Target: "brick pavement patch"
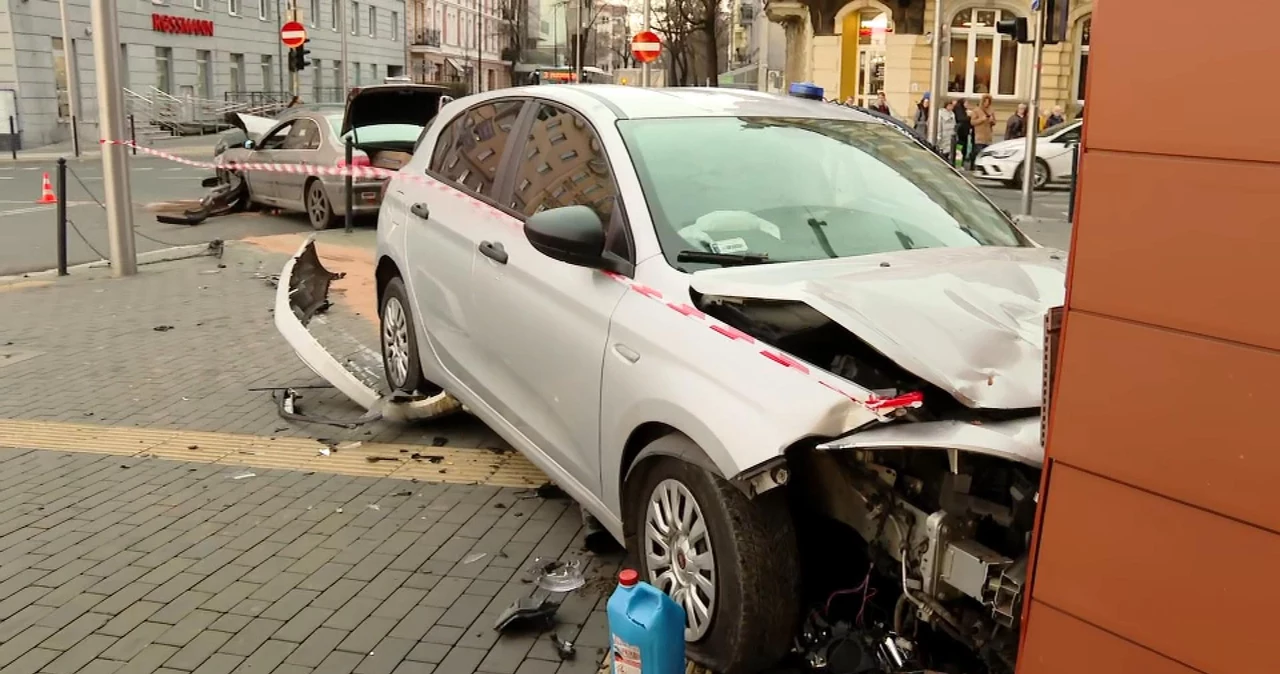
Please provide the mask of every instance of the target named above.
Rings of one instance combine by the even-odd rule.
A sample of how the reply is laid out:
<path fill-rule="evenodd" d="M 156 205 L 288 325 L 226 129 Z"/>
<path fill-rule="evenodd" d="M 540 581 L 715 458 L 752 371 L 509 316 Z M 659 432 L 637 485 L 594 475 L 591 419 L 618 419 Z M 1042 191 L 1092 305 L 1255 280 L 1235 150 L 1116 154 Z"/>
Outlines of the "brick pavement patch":
<path fill-rule="evenodd" d="M 529 490 L 404 482 L 386 477 L 330 475 L 266 467 L 239 481 L 240 467 L 198 462 L 31 449 L 0 450 L 0 672 L 270 672 L 333 671 L 372 674 L 397 671 L 502 674 L 520 672 L 595 673 L 604 654 L 602 594 L 622 560 L 583 552 L 581 515 L 569 500 L 540 500 Z M 498 612 L 530 589 L 520 568 L 538 556 L 585 559 L 593 580 L 562 606 L 554 631 L 578 642 L 578 659 L 560 663 L 546 634 L 498 634 L 491 629 Z"/>
<path fill-rule="evenodd" d="M 273 325 L 274 286 L 269 279 L 280 272 L 287 255 L 233 242 L 227 245 L 222 259 L 203 257 L 144 266 L 134 278 L 112 279 L 106 270 L 82 270 L 52 283 L 0 283 L 0 316 L 5 316 L 0 348 L 29 355 L 3 366 L 4 387 L 0 387 L 0 419 L 66 422 L 269 436 L 432 444 L 440 437 L 451 446 L 507 448 L 506 442 L 473 418 L 462 414 L 424 426 L 379 422 L 351 430 L 287 422 L 279 417 L 270 393 L 250 388 L 324 384 L 294 354 Z M 355 418 L 364 412 L 334 389 L 307 389 L 303 405 L 308 413 L 341 418 Z M 323 318 L 376 349 L 376 325 L 338 305 Z M 340 292 L 344 279 L 333 286 Z"/>
<path fill-rule="evenodd" d="M 519 452 L 445 446 L 433 447 L 400 443 L 351 442 L 334 444 L 309 439 L 135 428 L 85 424 L 0 420 L 0 446 L 107 454 L 259 468 L 277 468 L 457 484 L 479 484 L 512 487 L 539 486 L 548 479 Z M 327 456 L 320 453 L 321 448 L 330 452 Z"/>

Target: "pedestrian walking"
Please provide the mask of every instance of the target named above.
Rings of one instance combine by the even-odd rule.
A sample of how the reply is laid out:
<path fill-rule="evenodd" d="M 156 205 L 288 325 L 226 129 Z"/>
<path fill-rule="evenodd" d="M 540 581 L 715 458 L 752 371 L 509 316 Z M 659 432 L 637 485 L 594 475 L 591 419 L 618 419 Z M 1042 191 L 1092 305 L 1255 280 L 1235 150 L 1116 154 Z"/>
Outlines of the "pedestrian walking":
<path fill-rule="evenodd" d="M 938 112 L 938 143 L 937 148 L 942 157 L 950 164 L 955 166 L 956 134 L 957 123 L 955 113 L 957 102 L 953 100 L 948 102 Z"/>
<path fill-rule="evenodd" d="M 973 128 L 970 117 L 970 112 L 967 107 L 966 99 L 961 98 L 956 100 L 954 108 L 956 141 L 960 151 L 960 163 L 963 167 L 970 162 L 970 154 L 973 144 Z M 954 148 L 952 154 L 955 155 Z"/>
<path fill-rule="evenodd" d="M 1027 104 L 1019 103 L 1014 114 L 1006 122 L 1005 140 L 1012 140 L 1025 138 L 1028 132 L 1027 125 Z"/>
<path fill-rule="evenodd" d="M 1065 122 L 1064 110 L 1060 104 L 1053 106 L 1051 114 L 1045 119 L 1045 128 L 1052 127 Z"/>
<path fill-rule="evenodd" d="M 917 108 L 913 125 L 916 132 L 927 137 L 927 130 L 930 102 L 930 92 L 925 92 L 922 98 L 917 104 Z"/>
<path fill-rule="evenodd" d="M 977 155 L 993 142 L 994 130 L 996 123 L 996 118 L 992 107 L 992 97 L 988 94 L 984 94 L 980 101 L 979 107 L 970 113 L 970 118 L 974 131 L 974 138 L 973 151 L 968 160 L 968 170 L 973 170 Z"/>
<path fill-rule="evenodd" d="M 877 100 L 869 108 L 886 115 L 892 115 L 891 109 L 890 109 L 885 95 L 883 91 L 877 93 Z"/>

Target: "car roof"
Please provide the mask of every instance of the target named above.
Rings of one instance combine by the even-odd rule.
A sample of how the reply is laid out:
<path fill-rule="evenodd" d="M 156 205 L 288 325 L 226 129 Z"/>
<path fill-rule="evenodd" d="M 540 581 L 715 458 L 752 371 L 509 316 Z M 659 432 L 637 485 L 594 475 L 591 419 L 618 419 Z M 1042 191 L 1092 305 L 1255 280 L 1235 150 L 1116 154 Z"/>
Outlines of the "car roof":
<path fill-rule="evenodd" d="M 690 87 L 646 88 L 617 85 L 589 84 L 539 85 L 504 89 L 492 92 L 495 96 L 526 95 L 555 100 L 580 107 L 593 103 L 602 104 L 620 119 L 741 116 L 750 117 L 781 117 L 827 119 L 846 119 L 858 121 L 879 121 L 870 115 L 838 104 L 749 90 L 712 87 Z"/>

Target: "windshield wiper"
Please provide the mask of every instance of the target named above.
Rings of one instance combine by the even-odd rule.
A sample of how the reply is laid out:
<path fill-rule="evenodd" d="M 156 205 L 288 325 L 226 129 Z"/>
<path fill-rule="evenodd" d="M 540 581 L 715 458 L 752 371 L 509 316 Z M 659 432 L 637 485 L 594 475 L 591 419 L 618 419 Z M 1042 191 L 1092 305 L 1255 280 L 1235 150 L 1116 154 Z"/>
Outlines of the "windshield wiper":
<path fill-rule="evenodd" d="M 719 264 L 727 266 L 759 264 L 770 262 L 767 254 L 753 253 L 718 253 L 690 250 L 685 250 L 677 253 L 676 262 L 710 263 Z"/>

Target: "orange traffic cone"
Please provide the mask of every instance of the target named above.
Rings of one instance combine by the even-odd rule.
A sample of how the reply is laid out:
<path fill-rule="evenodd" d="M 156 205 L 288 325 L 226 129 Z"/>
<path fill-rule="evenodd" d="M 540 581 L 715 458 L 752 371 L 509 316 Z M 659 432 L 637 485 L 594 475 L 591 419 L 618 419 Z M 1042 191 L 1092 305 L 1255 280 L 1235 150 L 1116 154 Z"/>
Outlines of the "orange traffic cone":
<path fill-rule="evenodd" d="M 42 181 L 42 194 L 36 203 L 41 204 L 57 203 L 57 198 L 54 194 L 48 173 L 44 171 Z"/>

